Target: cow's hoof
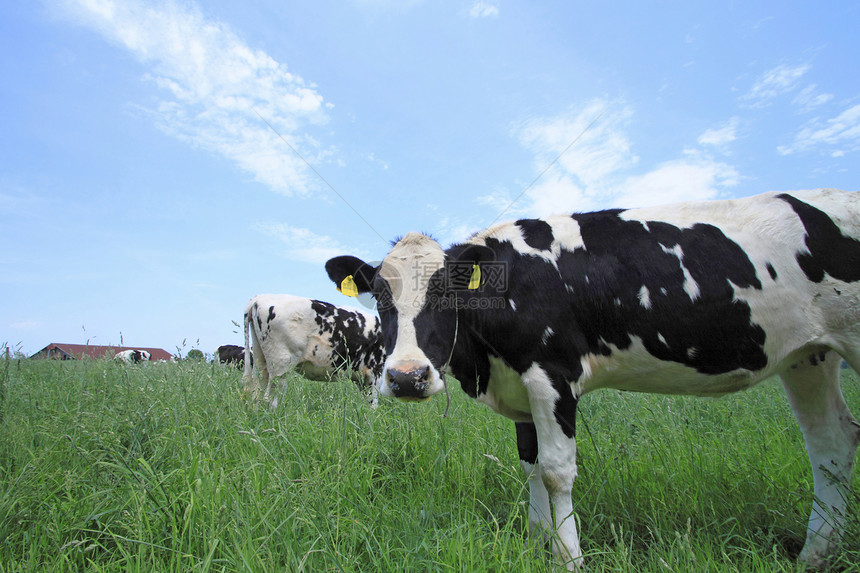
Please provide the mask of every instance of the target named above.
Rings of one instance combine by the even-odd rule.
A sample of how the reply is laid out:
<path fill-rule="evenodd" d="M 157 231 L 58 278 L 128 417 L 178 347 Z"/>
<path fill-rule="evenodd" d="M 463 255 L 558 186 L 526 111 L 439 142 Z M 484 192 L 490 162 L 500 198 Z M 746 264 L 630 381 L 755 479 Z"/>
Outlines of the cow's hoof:
<path fill-rule="evenodd" d="M 817 551 L 804 548 L 798 557 L 798 561 L 806 566 L 806 570 L 813 571 L 821 571 L 827 569 L 830 562 L 830 555 Z"/>

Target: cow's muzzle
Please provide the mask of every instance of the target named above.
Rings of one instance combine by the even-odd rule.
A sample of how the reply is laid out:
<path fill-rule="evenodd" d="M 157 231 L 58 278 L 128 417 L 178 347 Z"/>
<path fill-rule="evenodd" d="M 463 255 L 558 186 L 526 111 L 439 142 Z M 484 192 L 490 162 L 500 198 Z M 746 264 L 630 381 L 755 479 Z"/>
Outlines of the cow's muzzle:
<path fill-rule="evenodd" d="M 386 369 L 385 380 L 389 391 L 394 397 L 405 400 L 423 400 L 430 397 L 432 382 L 432 373 L 430 365 L 417 365 L 409 363 L 398 367 L 390 367 Z"/>

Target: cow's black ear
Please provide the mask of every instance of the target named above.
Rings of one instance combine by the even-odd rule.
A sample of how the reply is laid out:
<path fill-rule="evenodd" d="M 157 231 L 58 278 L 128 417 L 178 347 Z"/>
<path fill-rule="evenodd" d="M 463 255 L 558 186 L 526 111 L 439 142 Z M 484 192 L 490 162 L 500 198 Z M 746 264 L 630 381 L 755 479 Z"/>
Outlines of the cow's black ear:
<path fill-rule="evenodd" d="M 326 271 L 329 277 L 337 286 L 340 289 L 343 282 L 348 276 L 352 276 L 354 284 L 357 289 L 358 293 L 366 293 L 371 291 L 371 284 L 377 269 L 357 258 L 352 256 L 340 256 L 328 260 L 325 265 Z"/>
<path fill-rule="evenodd" d="M 449 251 L 449 259 L 457 262 L 464 263 L 479 264 L 483 262 L 495 261 L 496 256 L 494 251 L 488 246 L 471 244 L 466 243 L 454 246 Z"/>
<path fill-rule="evenodd" d="M 496 256 L 495 252 L 487 246 L 466 243 L 451 247 L 447 252 L 448 258 L 446 262 L 447 284 L 452 290 L 479 290 L 486 282 L 488 267 L 498 266 L 495 262 Z M 498 268 L 492 271 L 493 276 L 498 275 Z"/>

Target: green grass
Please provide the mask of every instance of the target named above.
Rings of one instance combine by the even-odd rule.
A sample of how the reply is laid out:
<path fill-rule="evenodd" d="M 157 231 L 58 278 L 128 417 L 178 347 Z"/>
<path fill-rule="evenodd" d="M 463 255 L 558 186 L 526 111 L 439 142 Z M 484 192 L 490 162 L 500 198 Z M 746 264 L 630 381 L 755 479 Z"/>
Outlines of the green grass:
<path fill-rule="evenodd" d="M 277 412 L 245 403 L 238 370 L 188 362 L 130 367 L 108 361 L 59 362 L 0 360 L 0 572 L 87 571 L 99 572 L 338 571 L 552 572 L 553 568 L 543 548 L 527 543 L 527 492 L 516 454 L 513 425 L 454 389 L 447 419 L 444 396 L 421 405 L 385 401 L 373 412 L 352 382 L 314 383 L 293 375 Z M 802 543 L 811 500 L 811 477 L 801 437 L 778 383 L 768 382 L 748 392 L 714 400 L 599 392 L 582 399 L 578 426 L 580 475 L 573 491 L 584 549 L 590 571 L 799 571 L 793 560 Z M 835 570 L 860 571 L 860 503 L 855 493 L 845 546 Z M 860 379 L 845 370 L 843 387 L 855 414 L 860 416 Z M 860 471 L 855 470 L 854 488 L 860 492 Z"/>

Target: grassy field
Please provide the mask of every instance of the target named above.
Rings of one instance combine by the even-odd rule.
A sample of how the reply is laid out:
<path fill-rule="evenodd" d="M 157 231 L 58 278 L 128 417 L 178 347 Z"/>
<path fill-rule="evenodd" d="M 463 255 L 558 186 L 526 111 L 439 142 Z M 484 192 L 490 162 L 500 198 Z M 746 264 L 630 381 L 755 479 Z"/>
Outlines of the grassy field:
<path fill-rule="evenodd" d="M 125 366 L 108 361 L 57 362 L 0 359 L 0 572 L 85 571 L 252 571 L 256 572 L 341 571 L 549 572 L 553 569 L 543 548 L 527 543 L 526 490 L 516 454 L 513 425 L 452 388 L 450 413 L 444 418 L 444 395 L 422 405 L 385 401 L 373 412 L 351 382 L 320 383 L 292 376 L 278 411 L 251 407 L 241 398 L 239 371 L 201 363 Z M 584 397 L 578 419 L 580 477 L 575 484 L 574 499 L 589 571 L 799 571 L 793 560 L 801 546 L 811 501 L 811 475 L 801 437 L 779 384 L 773 381 L 738 395 L 712 400 L 601 392 Z M 854 494 L 849 529 L 837 571 L 860 571 L 860 497 Z M 860 416 L 860 379 L 846 369 L 842 385 L 855 414 Z M 855 470 L 854 488 L 860 492 L 860 470 Z"/>

